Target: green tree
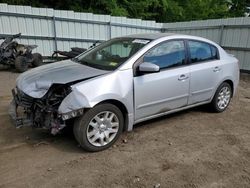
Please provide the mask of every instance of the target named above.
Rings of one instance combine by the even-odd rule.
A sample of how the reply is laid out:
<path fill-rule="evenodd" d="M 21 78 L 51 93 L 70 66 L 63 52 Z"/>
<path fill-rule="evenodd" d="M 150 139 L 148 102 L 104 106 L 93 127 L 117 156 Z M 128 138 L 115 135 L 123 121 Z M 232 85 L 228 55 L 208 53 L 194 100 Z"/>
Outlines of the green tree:
<path fill-rule="evenodd" d="M 35 6 L 40 7 L 47 7 L 56 9 L 67 10 L 72 10 L 80 12 L 90 12 L 100 14 L 109 14 L 115 16 L 126 16 L 132 18 L 137 18 L 155 20 L 158 22 L 173 22 L 180 21 L 199 20 L 217 18 L 235 17 L 244 16 L 245 13 L 250 5 L 250 0 L 136 0 L 138 1 L 130 0 L 56 0 L 58 1 L 52 0 L 0 0 L 0 3 L 23 5 Z"/>
<path fill-rule="evenodd" d="M 248 12 L 247 7 L 250 7 L 250 0 L 232 0 L 228 2 L 229 7 L 230 7 L 229 11 L 229 15 L 234 17 L 238 17 L 244 15 L 245 12 Z"/>

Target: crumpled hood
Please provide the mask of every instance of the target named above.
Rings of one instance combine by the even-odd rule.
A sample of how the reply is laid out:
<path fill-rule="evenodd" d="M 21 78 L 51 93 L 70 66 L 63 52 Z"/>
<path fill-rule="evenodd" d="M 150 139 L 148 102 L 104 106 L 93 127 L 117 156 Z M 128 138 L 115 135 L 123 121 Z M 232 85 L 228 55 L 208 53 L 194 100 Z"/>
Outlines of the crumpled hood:
<path fill-rule="evenodd" d="M 97 69 L 77 63 L 70 60 L 65 60 L 67 61 L 63 61 L 41 66 L 25 72 L 18 77 L 16 81 L 17 87 L 26 94 L 34 98 L 40 98 L 44 96 L 50 88 L 52 84 L 64 84 L 72 82 L 79 80 L 83 80 L 104 74 L 110 72 L 103 70 Z"/>

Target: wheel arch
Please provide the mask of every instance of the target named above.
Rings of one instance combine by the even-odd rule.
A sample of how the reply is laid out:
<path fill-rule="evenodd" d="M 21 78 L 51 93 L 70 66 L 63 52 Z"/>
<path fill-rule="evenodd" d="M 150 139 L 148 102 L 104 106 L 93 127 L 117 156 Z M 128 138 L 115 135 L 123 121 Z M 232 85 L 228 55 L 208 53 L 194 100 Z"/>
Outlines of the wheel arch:
<path fill-rule="evenodd" d="M 220 85 L 225 82 L 226 84 L 227 82 L 230 86 L 232 90 L 232 98 L 234 94 L 234 84 L 232 80 L 228 79 L 227 79 L 223 81 Z"/>
<path fill-rule="evenodd" d="M 112 104 L 119 108 L 121 111 L 124 117 L 124 125 L 123 132 L 127 130 L 128 128 L 128 111 L 126 107 L 121 101 L 113 99 L 109 99 L 102 101 L 95 105 L 98 105 L 106 103 Z"/>
<path fill-rule="evenodd" d="M 233 79 L 227 78 L 222 81 L 216 86 L 211 99 L 210 98 L 210 103 L 212 101 L 215 95 L 217 90 L 220 86 L 222 83 L 227 83 L 231 86 L 232 92 L 232 98 L 234 94 L 235 85 L 234 87 L 234 82 L 231 80 Z"/>

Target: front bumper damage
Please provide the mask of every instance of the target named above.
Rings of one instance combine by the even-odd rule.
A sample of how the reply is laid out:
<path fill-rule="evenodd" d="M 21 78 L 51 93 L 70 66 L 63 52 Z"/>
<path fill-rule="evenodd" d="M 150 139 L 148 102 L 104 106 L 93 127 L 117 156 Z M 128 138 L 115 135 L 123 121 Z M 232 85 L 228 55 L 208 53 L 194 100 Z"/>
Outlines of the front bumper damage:
<path fill-rule="evenodd" d="M 66 126 L 65 122 L 57 112 L 57 108 L 54 108 L 50 105 L 48 105 L 40 99 L 36 99 L 29 96 L 17 89 L 12 89 L 13 100 L 11 102 L 9 108 L 9 114 L 12 120 L 15 127 L 19 128 L 23 126 L 29 126 L 37 128 L 41 128 L 50 130 L 53 135 L 57 134 L 58 132 Z"/>
<path fill-rule="evenodd" d="M 30 118 L 18 115 L 18 111 L 17 110 L 20 103 L 20 101 L 17 94 L 16 93 L 14 89 L 12 89 L 13 100 L 11 102 L 9 106 L 9 114 L 10 116 L 12 121 L 16 128 L 18 128 L 26 125 L 27 126 L 32 126 L 32 122 Z"/>
<path fill-rule="evenodd" d="M 17 112 L 17 108 L 18 106 L 15 100 L 13 99 L 10 104 L 9 109 L 9 114 L 13 123 L 17 129 L 18 128 L 19 128 L 26 125 L 26 126 L 30 126 L 32 125 L 32 121 L 31 120 L 26 118 L 27 117 L 22 117 L 18 116 Z"/>

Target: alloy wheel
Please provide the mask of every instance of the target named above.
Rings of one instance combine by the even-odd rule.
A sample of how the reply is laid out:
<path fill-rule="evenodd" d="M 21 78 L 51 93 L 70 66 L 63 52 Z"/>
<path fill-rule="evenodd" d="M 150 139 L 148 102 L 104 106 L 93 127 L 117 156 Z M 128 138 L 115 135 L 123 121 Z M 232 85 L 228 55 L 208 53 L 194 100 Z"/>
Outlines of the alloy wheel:
<path fill-rule="evenodd" d="M 223 86 L 219 92 L 217 100 L 217 105 L 219 109 L 224 110 L 228 105 L 230 101 L 231 95 L 231 91 L 229 87 L 225 86 L 224 88 Z"/>
<path fill-rule="evenodd" d="M 97 114 L 97 115 L 92 118 L 88 125 L 87 130 L 87 138 L 89 143 L 93 145 L 98 147 L 107 145 L 109 143 L 113 140 L 118 132 L 119 128 L 119 120 L 116 114 L 110 111 L 104 111 Z"/>

